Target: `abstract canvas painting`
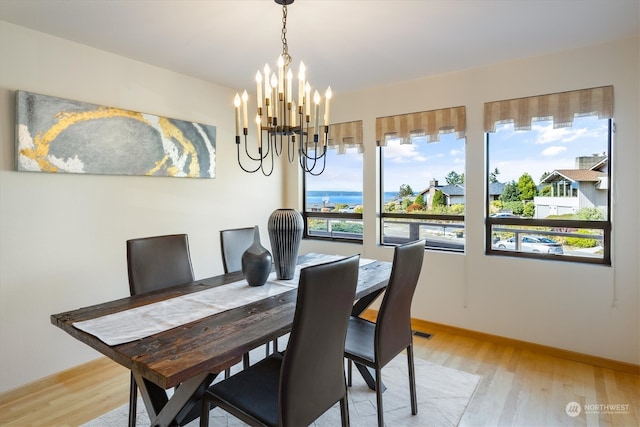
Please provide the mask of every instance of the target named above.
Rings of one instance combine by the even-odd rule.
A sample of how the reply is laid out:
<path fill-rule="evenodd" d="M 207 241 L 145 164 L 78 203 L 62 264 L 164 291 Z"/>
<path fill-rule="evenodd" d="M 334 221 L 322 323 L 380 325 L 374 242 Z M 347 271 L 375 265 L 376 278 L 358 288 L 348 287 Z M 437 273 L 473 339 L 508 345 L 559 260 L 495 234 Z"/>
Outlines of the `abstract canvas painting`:
<path fill-rule="evenodd" d="M 17 171 L 32 171 L 58 173 L 132 175 L 208 178 L 215 178 L 216 128 L 212 126 L 137 112 L 21 91 L 17 91 Z"/>

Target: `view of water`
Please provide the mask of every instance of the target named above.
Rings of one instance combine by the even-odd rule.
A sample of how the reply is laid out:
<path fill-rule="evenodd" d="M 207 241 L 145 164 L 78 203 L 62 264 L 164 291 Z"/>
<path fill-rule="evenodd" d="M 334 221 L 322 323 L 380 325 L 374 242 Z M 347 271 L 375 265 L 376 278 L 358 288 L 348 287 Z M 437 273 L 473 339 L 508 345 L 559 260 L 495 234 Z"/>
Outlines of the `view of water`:
<path fill-rule="evenodd" d="M 346 204 L 352 206 L 363 204 L 362 192 L 354 191 L 307 191 L 307 205 L 316 204 L 321 204 L 324 202 L 335 205 L 336 204 Z M 398 192 L 384 192 L 384 201 L 386 202 L 397 197 Z"/>

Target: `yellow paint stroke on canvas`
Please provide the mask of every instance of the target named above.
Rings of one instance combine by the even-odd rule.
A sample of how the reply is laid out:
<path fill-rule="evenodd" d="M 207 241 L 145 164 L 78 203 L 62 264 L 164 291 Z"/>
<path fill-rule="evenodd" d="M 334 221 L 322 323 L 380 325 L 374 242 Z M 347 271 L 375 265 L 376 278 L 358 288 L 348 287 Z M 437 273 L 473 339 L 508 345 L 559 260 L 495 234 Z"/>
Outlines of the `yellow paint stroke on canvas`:
<path fill-rule="evenodd" d="M 49 162 L 47 158 L 50 145 L 58 136 L 62 132 L 71 126 L 83 121 L 117 117 L 123 117 L 137 120 L 145 124 L 150 125 L 141 113 L 110 107 L 101 107 L 93 111 L 79 112 L 60 112 L 55 117 L 59 120 L 45 132 L 39 132 L 33 139 L 34 147 L 20 150 L 21 155 L 36 161 L 43 172 L 57 172 L 58 168 Z M 199 176 L 199 167 L 197 161 L 197 154 L 194 147 L 184 136 L 180 130 L 173 125 L 165 118 L 160 118 L 162 132 L 164 137 L 173 137 L 191 157 L 191 161 L 188 176 Z M 170 156 L 165 156 L 154 168 L 145 174 L 150 175 L 156 172 L 165 165 Z M 167 171 L 170 176 L 178 174 L 178 169 L 174 167 L 167 167 Z"/>
<path fill-rule="evenodd" d="M 191 160 L 189 164 L 189 171 L 188 176 L 192 177 L 196 177 L 200 175 L 199 165 L 197 159 L 197 154 L 195 148 L 191 142 L 187 140 L 182 132 L 176 127 L 165 117 L 159 117 L 159 124 L 162 130 L 163 135 L 166 137 L 174 138 L 182 147 L 186 154 L 190 155 Z"/>

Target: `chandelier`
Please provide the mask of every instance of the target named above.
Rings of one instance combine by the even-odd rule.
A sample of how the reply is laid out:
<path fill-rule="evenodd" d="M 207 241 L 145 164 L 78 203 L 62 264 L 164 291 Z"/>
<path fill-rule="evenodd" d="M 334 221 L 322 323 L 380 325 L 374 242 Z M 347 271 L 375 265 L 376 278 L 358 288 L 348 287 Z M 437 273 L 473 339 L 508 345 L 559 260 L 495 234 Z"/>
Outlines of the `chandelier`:
<path fill-rule="evenodd" d="M 246 172 L 251 173 L 261 171 L 266 177 L 272 174 L 274 167 L 274 157 L 280 157 L 286 148 L 289 163 L 293 163 L 298 157 L 298 162 L 303 171 L 318 176 L 325 170 L 329 128 L 329 105 L 332 94 L 330 86 L 325 93 L 322 125 L 320 121 L 320 110 L 322 98 L 316 89 L 311 99 L 311 85 L 306 79 L 306 69 L 304 63 L 300 62 L 297 78 L 297 95 L 294 99 L 292 92 L 294 87 L 293 72 L 289 67 L 292 59 L 288 52 L 286 33 L 287 5 L 293 4 L 294 0 L 274 0 L 277 4 L 282 5 L 282 52 L 277 61 L 277 69 L 272 70 L 267 63 L 263 70 L 256 73 L 256 95 L 257 113 L 255 117 L 255 127 L 257 135 L 257 147 L 250 148 L 247 141 L 249 133 L 248 112 L 248 103 L 249 97 L 246 90 L 240 96 L 237 92 L 234 100 L 236 128 L 236 142 L 239 166 Z M 246 159 L 247 166 L 243 165 L 242 157 Z"/>

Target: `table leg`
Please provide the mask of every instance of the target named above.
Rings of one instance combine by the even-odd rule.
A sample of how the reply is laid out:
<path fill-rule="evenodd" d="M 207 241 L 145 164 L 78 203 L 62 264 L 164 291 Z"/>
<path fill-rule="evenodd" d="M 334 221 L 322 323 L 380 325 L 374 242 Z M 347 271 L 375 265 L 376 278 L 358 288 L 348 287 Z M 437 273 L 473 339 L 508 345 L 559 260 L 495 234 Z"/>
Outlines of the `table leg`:
<path fill-rule="evenodd" d="M 381 288 L 383 289 L 378 290 L 359 299 L 354 305 L 352 309 L 352 316 L 358 316 L 363 312 L 373 303 L 376 298 L 384 292 L 385 288 Z"/>
<path fill-rule="evenodd" d="M 356 367 L 362 376 L 367 385 L 370 389 L 375 391 L 376 387 L 375 375 L 375 371 L 367 366 L 359 364 L 354 362 Z M 386 389 L 386 386 L 381 382 L 381 390 L 383 393 Z"/>
<path fill-rule="evenodd" d="M 128 427 L 135 427 L 136 423 L 137 401 L 137 385 L 134 377 L 133 372 L 131 372 L 130 379 L 130 391 L 129 408 L 129 412 Z"/>
<path fill-rule="evenodd" d="M 204 392 L 208 386 L 212 383 L 217 374 L 203 373 L 198 375 L 182 383 L 175 390 L 174 394 L 169 398 L 165 390 L 134 372 L 134 375 L 151 421 L 151 425 L 161 427 L 177 424 L 182 425 L 188 422 L 186 418 L 199 403 Z M 197 407 L 194 413 L 199 414 Z"/>

